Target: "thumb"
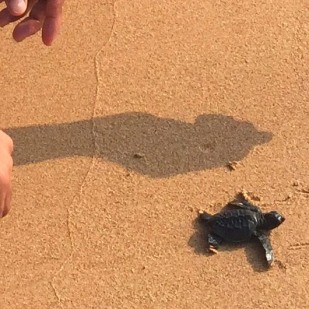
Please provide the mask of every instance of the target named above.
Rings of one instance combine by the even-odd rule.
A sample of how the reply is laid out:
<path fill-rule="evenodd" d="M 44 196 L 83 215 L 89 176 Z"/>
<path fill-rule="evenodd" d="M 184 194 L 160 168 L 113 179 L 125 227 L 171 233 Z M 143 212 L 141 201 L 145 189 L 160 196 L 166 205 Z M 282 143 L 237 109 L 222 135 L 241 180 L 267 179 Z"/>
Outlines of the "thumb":
<path fill-rule="evenodd" d="M 28 2 L 28 0 L 5 0 L 7 7 L 10 13 L 14 16 L 19 16 L 23 15 L 26 11 Z"/>

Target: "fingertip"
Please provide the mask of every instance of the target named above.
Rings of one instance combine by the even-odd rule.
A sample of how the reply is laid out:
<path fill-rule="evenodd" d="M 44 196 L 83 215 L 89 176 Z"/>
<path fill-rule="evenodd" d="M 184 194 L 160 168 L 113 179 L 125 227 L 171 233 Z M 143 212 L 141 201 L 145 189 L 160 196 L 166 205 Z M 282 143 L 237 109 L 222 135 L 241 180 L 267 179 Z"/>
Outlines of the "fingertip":
<path fill-rule="evenodd" d="M 10 209 L 6 207 L 1 211 L 0 212 L 0 219 L 1 219 L 8 215 L 8 214 L 10 210 Z"/>
<path fill-rule="evenodd" d="M 16 1 L 12 1 L 7 4 L 8 8 L 9 12 L 10 10 L 11 15 L 15 16 L 19 16 L 23 15 L 26 11 L 27 7 L 27 2 L 24 0 L 14 0 Z"/>
<path fill-rule="evenodd" d="M 44 36 L 42 36 L 42 43 L 43 41 L 44 45 L 49 46 L 51 46 L 53 42 L 53 38 Z"/>
<path fill-rule="evenodd" d="M 18 16 L 12 16 L 9 10 L 6 8 L 7 9 L 3 9 L 0 13 L 0 27 L 2 28 L 13 22 L 17 21 L 20 17 Z"/>
<path fill-rule="evenodd" d="M 59 32 L 59 28 L 60 28 L 57 20 L 47 18 L 44 23 L 42 30 L 42 39 L 43 43 L 47 46 L 51 46 L 56 37 L 58 36 Z"/>
<path fill-rule="evenodd" d="M 11 209 L 11 198 L 12 200 L 11 194 L 7 197 L 6 204 L 6 205 L 4 209 L 3 208 L 2 217 L 3 218 L 8 215 Z"/>
<path fill-rule="evenodd" d="M 13 32 L 13 37 L 16 42 L 20 42 L 27 38 L 28 37 L 35 34 L 36 33 L 41 29 L 41 22 L 37 20 L 29 19 L 22 22 L 16 26 Z"/>

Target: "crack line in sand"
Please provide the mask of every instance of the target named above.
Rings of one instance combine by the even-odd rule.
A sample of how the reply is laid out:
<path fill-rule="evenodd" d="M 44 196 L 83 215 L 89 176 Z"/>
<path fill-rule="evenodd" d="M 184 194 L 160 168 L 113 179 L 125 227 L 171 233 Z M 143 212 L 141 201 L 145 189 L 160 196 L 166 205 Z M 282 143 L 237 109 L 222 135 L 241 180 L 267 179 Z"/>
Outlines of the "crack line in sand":
<path fill-rule="evenodd" d="M 116 19 L 115 6 L 116 0 L 109 2 L 113 7 L 113 20 L 110 33 L 107 40 L 97 52 L 94 58 L 94 65 L 96 81 L 96 91 L 95 89 L 93 108 L 91 120 L 92 124 L 92 135 L 94 151 L 93 153 L 92 160 L 86 173 L 83 179 L 77 194 L 73 198 L 72 202 L 67 208 L 67 229 L 70 241 L 70 253 L 62 264 L 59 269 L 51 279 L 50 283 L 59 304 L 63 309 L 61 298 L 59 293 L 58 293 L 54 283 L 55 278 L 61 273 L 65 266 L 71 259 L 76 250 L 73 239 L 72 234 L 71 225 L 72 223 L 70 219 L 71 215 L 70 209 L 76 200 L 81 197 L 84 187 L 87 182 L 88 177 L 95 164 L 95 158 L 99 151 L 99 148 L 96 137 L 95 123 L 94 119 L 96 115 L 97 103 L 99 97 L 100 91 L 100 78 L 101 80 L 100 71 L 100 63 L 98 59 L 103 50 L 107 45 L 110 41 L 113 33 Z"/>

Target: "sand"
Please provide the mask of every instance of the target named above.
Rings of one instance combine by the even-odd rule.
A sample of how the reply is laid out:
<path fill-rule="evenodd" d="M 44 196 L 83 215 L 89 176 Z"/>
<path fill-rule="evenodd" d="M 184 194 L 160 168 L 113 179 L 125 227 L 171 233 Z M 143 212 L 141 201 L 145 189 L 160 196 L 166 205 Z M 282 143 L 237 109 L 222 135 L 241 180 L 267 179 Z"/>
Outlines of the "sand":
<path fill-rule="evenodd" d="M 39 34 L 17 45 L 11 38 L 13 24 L 0 31 L 1 49 L 1 102 L 0 125 L 15 141 L 12 211 L 0 223 L 0 309 L 76 308 L 309 308 L 308 208 L 309 168 L 309 57 L 309 14 L 307 1 L 146 1 L 84 1 L 66 0 L 62 34 L 51 48 L 44 47 Z M 284 214 L 286 221 L 271 234 L 276 261 L 270 270 L 265 267 L 263 251 L 257 242 L 236 246 L 224 245 L 215 256 L 207 253 L 205 236 L 195 223 L 199 208 L 215 213 L 243 188 L 261 199 L 256 202 L 264 211 L 277 210 Z M 235 161 L 232 169 L 227 165 Z"/>

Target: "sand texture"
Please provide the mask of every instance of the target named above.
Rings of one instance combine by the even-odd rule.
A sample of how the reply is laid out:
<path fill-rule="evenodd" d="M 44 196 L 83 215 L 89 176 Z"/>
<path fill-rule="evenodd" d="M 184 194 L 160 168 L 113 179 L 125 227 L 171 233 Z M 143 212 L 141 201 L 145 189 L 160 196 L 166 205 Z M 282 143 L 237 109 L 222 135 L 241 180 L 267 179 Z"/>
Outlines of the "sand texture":
<path fill-rule="evenodd" d="M 0 309 L 64 309 L 102 308 L 120 309 L 281 308 L 309 308 L 309 83 L 309 2 L 304 0 L 242 1 L 146 1 L 87 1 L 67 0 L 64 9 L 64 21 L 61 35 L 51 48 L 44 47 L 38 34 L 18 45 L 11 38 L 13 24 L 0 30 L 1 94 L 0 126 L 15 140 L 12 211 L 0 223 Z M 216 213 L 242 189 L 252 192 L 260 200 L 255 202 L 265 211 L 276 210 L 284 214 L 286 221 L 270 235 L 277 261 L 269 271 L 265 266 L 263 251 L 257 242 L 234 246 L 225 244 L 216 255 L 207 254 L 206 237 L 195 221 L 199 208 Z"/>

